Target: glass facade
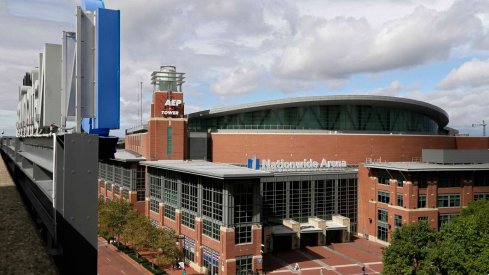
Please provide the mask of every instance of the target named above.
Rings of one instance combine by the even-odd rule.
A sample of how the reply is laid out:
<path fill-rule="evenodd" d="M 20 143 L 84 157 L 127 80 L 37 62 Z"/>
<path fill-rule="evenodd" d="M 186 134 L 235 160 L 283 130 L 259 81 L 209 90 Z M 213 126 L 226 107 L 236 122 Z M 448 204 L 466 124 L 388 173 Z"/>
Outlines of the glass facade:
<path fill-rule="evenodd" d="M 243 182 L 233 186 L 234 208 L 235 239 L 235 244 L 252 243 L 252 233 L 253 211 L 253 205 L 254 207 L 253 198 L 253 187 L 252 183 L 247 183 Z"/>
<path fill-rule="evenodd" d="M 210 117 L 205 116 L 201 117 L 191 117 L 189 120 L 189 129 L 192 131 L 204 131 L 222 129 L 293 129 L 347 131 L 421 133 L 438 134 L 438 125 L 434 120 L 423 114 L 406 109 L 367 105 L 354 105 L 350 104 L 338 105 L 322 105 L 313 103 L 307 106 L 298 106 L 273 108 L 246 112 L 245 110 L 236 113 Z"/>
<path fill-rule="evenodd" d="M 349 218 L 352 232 L 356 233 L 357 227 L 357 177 L 356 173 L 352 174 L 347 173 L 343 174 L 304 175 L 298 176 L 293 175 L 287 176 L 278 175 L 272 178 L 262 178 L 261 194 L 263 199 L 263 220 L 272 224 L 280 224 L 282 219 L 292 219 L 302 223 L 308 221 L 308 217 L 317 217 L 326 220 L 331 220 L 332 215 L 341 215 Z"/>
<path fill-rule="evenodd" d="M 123 198 L 127 199 L 129 196 L 129 191 L 133 191 L 137 193 L 137 201 L 145 201 L 145 170 L 144 166 L 139 165 L 136 163 L 126 163 L 114 161 L 109 161 L 103 162 L 99 162 L 99 177 L 104 183 L 113 184 L 118 195 L 121 189 Z"/>

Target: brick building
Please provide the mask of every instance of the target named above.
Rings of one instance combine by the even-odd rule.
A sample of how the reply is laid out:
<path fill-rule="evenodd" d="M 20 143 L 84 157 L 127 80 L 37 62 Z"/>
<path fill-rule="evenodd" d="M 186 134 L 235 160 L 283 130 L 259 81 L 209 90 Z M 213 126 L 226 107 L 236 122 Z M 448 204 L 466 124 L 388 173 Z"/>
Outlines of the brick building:
<path fill-rule="evenodd" d="M 439 228 L 444 223 L 460 213 L 462 207 L 466 207 L 470 201 L 482 199 L 489 199 L 489 150 L 423 150 L 422 162 L 382 162 L 370 161 L 359 166 L 359 197 L 359 235 L 383 242 L 390 240 L 393 231 L 404 224 L 416 222 L 420 220 L 427 220 L 433 228 Z"/>
<path fill-rule="evenodd" d="M 211 274 L 240 274 L 262 269 L 262 253 L 348 240 L 351 235 L 368 236 L 375 240 L 387 240 L 395 226 L 425 217 L 436 227 L 457 212 L 472 199 L 487 198 L 487 180 L 479 180 L 480 172 L 457 169 L 432 174 L 435 170 L 405 172 L 400 162 L 421 163 L 423 149 L 460 150 L 489 149 L 489 138 L 457 136 L 457 131 L 447 127 L 448 115 L 444 110 L 427 103 L 408 99 L 379 96 L 338 96 L 310 97 L 269 101 L 207 110 L 184 116 L 183 73 L 177 73 L 174 67 L 164 66 L 152 74 L 153 92 L 150 118 L 147 124 L 126 130 L 125 150 L 117 152 L 115 158 L 100 163 L 100 194 L 108 199 L 123 198 L 135 204 L 155 225 L 174 229 L 182 238 L 180 246 L 195 269 Z M 424 163 L 432 168 L 443 164 Z M 229 174 L 217 171 L 235 171 Z M 465 159 L 470 163 L 477 159 Z M 416 179 L 423 175 L 424 181 Z"/>

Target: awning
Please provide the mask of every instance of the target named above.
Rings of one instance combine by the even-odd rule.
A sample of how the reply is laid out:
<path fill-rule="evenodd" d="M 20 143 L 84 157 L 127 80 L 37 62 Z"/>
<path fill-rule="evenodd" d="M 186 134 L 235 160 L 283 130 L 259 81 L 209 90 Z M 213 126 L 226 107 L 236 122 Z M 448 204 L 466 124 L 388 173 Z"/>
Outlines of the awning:
<path fill-rule="evenodd" d="M 278 236 L 293 235 L 297 233 L 293 231 L 293 230 L 283 225 L 277 225 L 272 227 L 272 234 Z"/>
<path fill-rule="evenodd" d="M 329 221 L 326 221 L 326 226 L 327 226 L 326 230 L 346 230 L 348 229 L 347 226 L 345 226 L 339 223 L 335 222 L 331 220 L 327 220 Z"/>
<path fill-rule="evenodd" d="M 301 223 L 300 229 L 301 233 L 318 233 L 323 231 L 323 230 L 310 224 L 306 223 Z"/>

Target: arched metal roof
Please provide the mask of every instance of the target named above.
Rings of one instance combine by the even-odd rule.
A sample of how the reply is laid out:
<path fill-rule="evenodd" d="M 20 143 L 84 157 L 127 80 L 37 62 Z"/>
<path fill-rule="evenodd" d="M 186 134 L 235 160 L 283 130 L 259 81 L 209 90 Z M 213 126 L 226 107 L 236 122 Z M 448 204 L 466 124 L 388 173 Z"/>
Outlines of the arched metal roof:
<path fill-rule="evenodd" d="M 272 100 L 238 105 L 227 107 L 223 107 L 206 110 L 193 113 L 187 115 L 189 119 L 200 117 L 213 117 L 232 114 L 248 112 L 261 110 L 303 106 L 351 105 L 374 106 L 403 109 L 423 114 L 437 122 L 440 128 L 445 127 L 449 121 L 448 114 L 442 109 L 434 105 L 421 101 L 404 98 L 384 96 L 368 95 L 334 95 L 332 96 L 323 96 L 303 97 L 287 99 Z"/>

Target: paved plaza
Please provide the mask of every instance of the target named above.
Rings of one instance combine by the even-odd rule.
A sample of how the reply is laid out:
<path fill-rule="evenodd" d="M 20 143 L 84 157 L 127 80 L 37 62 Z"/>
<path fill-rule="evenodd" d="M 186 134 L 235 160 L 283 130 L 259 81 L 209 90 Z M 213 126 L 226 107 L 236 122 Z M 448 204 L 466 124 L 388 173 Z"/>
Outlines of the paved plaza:
<path fill-rule="evenodd" d="M 349 243 L 337 243 L 326 246 L 307 247 L 302 250 L 286 251 L 273 254 L 268 254 L 264 256 L 264 261 L 266 267 L 264 271 L 268 274 L 311 274 L 362 274 L 362 267 L 365 266 L 365 274 L 378 274 L 383 270 L 382 259 L 382 245 L 363 239 L 355 239 Z M 293 270 L 296 263 L 300 266 L 300 271 Z"/>

